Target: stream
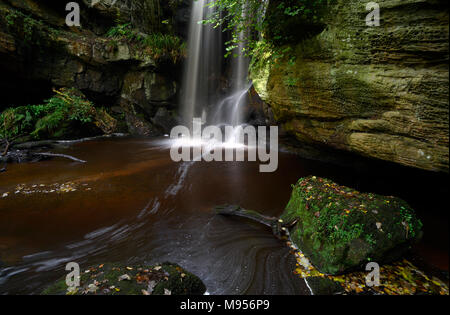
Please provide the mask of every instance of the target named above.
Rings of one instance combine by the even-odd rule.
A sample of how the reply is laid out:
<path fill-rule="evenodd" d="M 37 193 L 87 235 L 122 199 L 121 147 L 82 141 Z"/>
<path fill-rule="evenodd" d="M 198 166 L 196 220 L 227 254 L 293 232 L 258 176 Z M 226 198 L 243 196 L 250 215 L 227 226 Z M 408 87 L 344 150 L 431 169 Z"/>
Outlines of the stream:
<path fill-rule="evenodd" d="M 307 284 L 294 274 L 295 258 L 283 242 L 275 238 L 269 228 L 246 220 L 213 215 L 212 207 L 221 204 L 238 204 L 245 208 L 257 210 L 266 215 L 279 216 L 290 198 L 291 186 L 301 177 L 311 175 L 324 176 L 362 191 L 369 191 L 402 197 L 416 209 L 424 224 L 425 236 L 414 250 L 430 264 L 448 271 L 448 216 L 445 209 L 440 209 L 448 192 L 448 186 L 427 182 L 419 176 L 413 181 L 401 173 L 381 174 L 354 171 L 321 162 L 307 160 L 286 152 L 279 152 L 279 169 L 273 173 L 259 173 L 259 162 L 171 162 L 167 138 L 146 139 L 138 138 L 107 138 L 80 142 L 54 152 L 72 155 L 88 162 L 84 164 L 58 158 L 37 163 L 9 164 L 7 172 L 0 174 L 0 294 L 37 294 L 54 281 L 64 275 L 66 262 L 78 262 L 83 270 L 92 265 L 108 262 L 119 262 L 127 264 L 151 264 L 167 261 L 176 263 L 202 278 L 209 294 L 310 294 Z"/>

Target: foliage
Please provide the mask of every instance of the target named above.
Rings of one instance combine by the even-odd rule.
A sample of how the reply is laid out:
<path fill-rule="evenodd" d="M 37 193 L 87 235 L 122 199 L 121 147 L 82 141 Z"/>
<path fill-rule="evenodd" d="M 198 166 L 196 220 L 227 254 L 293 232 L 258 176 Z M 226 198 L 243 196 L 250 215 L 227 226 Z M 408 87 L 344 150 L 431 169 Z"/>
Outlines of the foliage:
<path fill-rule="evenodd" d="M 379 262 L 401 255 L 403 249 L 421 236 L 422 224 L 408 204 L 404 201 L 395 197 L 361 193 L 348 187 L 338 185 L 329 180 L 315 177 L 301 178 L 294 187 L 291 198 L 281 219 L 286 222 L 299 222 L 290 231 L 292 239 L 322 272 L 334 274 L 356 266 L 372 258 Z"/>
<path fill-rule="evenodd" d="M 45 101 L 44 104 L 23 106 L 13 108 L 9 108 L 0 114 L 0 138 L 10 139 L 29 135 L 33 138 L 39 138 L 41 133 L 53 134 L 64 122 L 72 122 L 89 123 L 94 121 L 97 114 L 97 112 L 92 103 L 85 99 L 83 95 L 74 89 L 59 89 L 53 97 Z"/>
<path fill-rule="evenodd" d="M 227 43 L 227 55 L 243 41 L 246 43 L 247 47 L 245 51 L 247 55 L 252 55 L 257 47 L 258 43 L 261 39 L 257 34 L 262 34 L 266 44 L 274 47 L 278 47 L 293 40 L 293 33 L 297 34 L 301 33 L 296 29 L 291 27 L 292 21 L 306 21 L 310 24 L 314 25 L 320 21 L 321 12 L 331 0 L 298 0 L 270 1 L 272 2 L 257 0 L 214 0 L 207 5 L 214 8 L 214 13 L 202 22 L 206 24 L 211 24 L 215 27 L 221 26 L 224 31 L 231 31 L 232 35 L 232 39 Z M 243 38 L 238 35 L 242 32 L 246 35 Z"/>
<path fill-rule="evenodd" d="M 30 15 L 27 15 L 17 10 L 8 10 L 6 14 L 7 15 L 1 14 L 2 18 L 4 15 L 4 21 L 2 21 L 5 25 L 9 32 L 16 34 L 18 39 L 21 39 L 22 43 L 26 45 L 47 46 L 51 44 L 53 38 L 59 34 L 57 30 L 47 25 L 42 21 L 34 18 Z"/>
<path fill-rule="evenodd" d="M 133 30 L 130 23 L 125 23 L 127 24 L 120 24 L 113 27 L 106 33 L 107 37 L 116 38 L 124 38 L 131 41 L 137 39 L 139 35 L 135 32 Z"/>
<path fill-rule="evenodd" d="M 146 49 L 156 59 L 163 56 L 169 56 L 176 61 L 177 59 L 185 54 L 186 46 L 185 42 L 179 37 L 169 34 L 157 33 L 147 34 L 141 33 L 134 29 L 132 27 L 130 23 L 120 24 L 113 27 L 107 32 L 106 36 L 114 40 L 123 40 L 136 45 L 141 49 Z"/>
<path fill-rule="evenodd" d="M 43 295 L 151 295 L 202 295 L 206 291 L 206 287 L 198 277 L 175 264 L 167 262 L 159 265 L 149 266 L 144 265 L 128 266 L 107 263 L 91 267 L 81 274 L 80 279 L 80 286 L 76 288 L 70 288 L 67 286 L 65 276 L 49 287 L 42 292 Z"/>

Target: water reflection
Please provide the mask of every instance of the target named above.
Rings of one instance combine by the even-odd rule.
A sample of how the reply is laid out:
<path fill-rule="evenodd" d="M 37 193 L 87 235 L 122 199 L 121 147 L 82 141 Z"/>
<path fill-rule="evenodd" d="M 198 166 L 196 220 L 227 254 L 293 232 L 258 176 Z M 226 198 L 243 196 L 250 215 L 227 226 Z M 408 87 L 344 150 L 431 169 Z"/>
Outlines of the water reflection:
<path fill-rule="evenodd" d="M 387 194 L 399 193 L 395 179 L 391 185 L 373 185 L 373 178 L 368 178 L 369 185 L 357 174 L 348 175 L 345 170 L 321 163 L 307 161 L 286 153 L 280 153 L 278 170 L 274 173 L 259 173 L 259 162 L 189 162 L 175 163 L 170 160 L 168 139 L 158 139 L 151 141 L 143 139 L 100 139 L 76 144 L 61 151 L 89 162 L 84 164 L 58 159 L 36 163 L 8 166 L 8 172 L 1 175 L 0 196 L 8 191 L 8 197 L 0 199 L 0 260 L 4 265 L 0 272 L 0 293 L 39 293 L 46 286 L 65 273 L 65 263 L 72 261 L 78 262 L 82 268 L 106 262 L 139 263 L 175 262 L 196 274 L 205 282 L 210 294 L 310 294 L 307 285 L 293 274 L 295 260 L 287 247 L 273 236 L 269 228 L 240 219 L 215 216 L 210 209 L 217 204 L 232 203 L 273 216 L 279 215 L 288 201 L 292 184 L 300 178 L 311 174 L 330 177 L 344 184 L 359 184 L 358 189 L 368 189 Z M 29 187 L 56 184 L 73 183 L 77 189 L 65 192 L 18 194 L 15 190 L 20 184 Z M 429 221 L 434 240 L 449 230 L 437 228 L 439 222 Z M 433 249 L 431 242 L 421 244 L 428 250 Z M 447 250 L 444 256 L 440 250 L 439 257 L 449 260 Z M 440 247 L 447 248 L 444 241 Z"/>

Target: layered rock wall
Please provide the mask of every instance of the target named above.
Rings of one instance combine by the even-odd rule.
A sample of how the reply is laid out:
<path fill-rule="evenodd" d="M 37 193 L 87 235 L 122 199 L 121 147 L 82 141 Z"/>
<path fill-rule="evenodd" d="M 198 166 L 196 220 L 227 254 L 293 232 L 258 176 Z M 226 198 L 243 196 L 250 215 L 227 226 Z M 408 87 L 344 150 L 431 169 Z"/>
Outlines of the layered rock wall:
<path fill-rule="evenodd" d="M 9 0 L 0 2 L 0 60 L 2 95 L 0 102 L 0 111 L 7 107 L 37 103 L 52 95 L 52 88 L 68 87 L 80 89 L 91 100 L 99 106 L 113 108 L 119 115 L 123 115 L 130 132 L 141 135 L 155 135 L 165 132 L 164 128 L 154 123 L 157 112 L 161 116 L 162 111 L 171 117 L 175 114 L 182 57 L 175 60 L 169 56 L 161 55 L 155 57 L 150 48 L 145 49 L 125 40 L 117 40 L 107 36 L 107 32 L 114 26 L 129 23 L 133 29 L 143 35 L 158 33 L 176 35 L 183 20 L 175 20 L 175 12 L 180 8 L 186 7 L 186 1 L 135 0 L 101 1 L 81 1 L 81 27 L 68 28 L 65 24 L 65 3 L 57 3 L 53 1 Z"/>
<path fill-rule="evenodd" d="M 405 165 L 427 170 L 448 172 L 449 162 L 449 98 L 448 46 L 449 18 L 446 1 L 420 0 L 378 0 L 381 10 L 381 24 L 378 28 L 366 26 L 366 5 L 369 0 L 335 0 L 324 15 L 324 29 L 319 33 L 289 46 L 292 50 L 288 57 L 276 64 L 269 62 L 270 51 L 253 59 L 251 75 L 256 91 L 269 106 L 276 122 L 290 135 L 296 138 L 298 146 L 305 144 L 354 152 L 368 157 L 390 161 Z"/>

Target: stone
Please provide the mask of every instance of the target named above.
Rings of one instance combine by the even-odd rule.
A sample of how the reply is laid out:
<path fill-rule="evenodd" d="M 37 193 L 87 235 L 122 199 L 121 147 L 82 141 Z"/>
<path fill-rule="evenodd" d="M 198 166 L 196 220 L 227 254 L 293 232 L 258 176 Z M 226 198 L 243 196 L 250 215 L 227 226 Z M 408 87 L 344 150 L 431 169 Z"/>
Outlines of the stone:
<path fill-rule="evenodd" d="M 170 134 L 172 128 L 180 124 L 181 119 L 176 113 L 176 112 L 172 110 L 172 111 L 167 109 L 163 107 L 160 107 L 155 115 L 152 120 L 153 124 L 159 128 L 165 134 Z"/>
<path fill-rule="evenodd" d="M 206 288 L 203 282 L 196 276 L 176 264 L 167 262 L 157 266 L 126 266 L 118 264 L 107 263 L 89 267 L 88 272 L 80 274 L 80 286 L 75 289 L 67 286 L 65 276 L 47 287 L 42 293 L 44 295 L 165 295 L 168 291 L 173 295 L 201 295 L 205 293 Z"/>
<path fill-rule="evenodd" d="M 271 109 L 275 122 L 289 135 L 296 139 L 298 148 L 304 144 L 352 152 L 368 157 L 389 161 L 408 166 L 438 172 L 449 172 L 449 129 L 448 10 L 441 10 L 447 4 L 443 1 L 401 0 L 385 0 L 377 1 L 381 9 L 381 27 L 368 27 L 365 22 L 367 0 L 336 0 L 323 15 L 324 30 L 309 36 L 305 36 L 285 47 L 291 48 L 291 54 L 275 64 L 271 58 L 273 51 L 266 50 L 253 58 L 250 73 L 256 91 Z"/>
<path fill-rule="evenodd" d="M 124 39 L 118 40 L 106 37 L 106 32 L 117 23 L 131 23 L 133 28 L 139 30 L 141 34 L 159 32 L 173 35 L 172 16 L 177 5 L 186 7 L 186 3 L 180 4 L 158 0 L 80 1 L 82 16 L 90 17 L 83 19 L 82 27 L 68 29 L 65 25 L 65 11 L 59 5 L 50 3 L 41 4 L 34 0 L 12 0 L 0 6 L 0 67 L 3 73 L 0 83 L 6 86 L 9 95 L 4 95 L 4 102 L 0 104 L 0 112 L 7 107 L 30 104 L 37 104 L 51 96 L 52 87 L 66 87 L 79 89 L 96 105 L 108 108 L 126 105 L 122 110 L 125 116 L 118 116 L 128 127 L 133 134 L 144 136 L 159 134 L 151 121 L 160 107 L 169 107 L 173 111 L 178 87 L 176 70 L 182 58 L 175 59 L 161 54 L 158 61 L 150 51 Z M 33 33 L 31 42 L 24 39 L 21 20 L 28 15 L 33 17 L 29 23 Z M 12 27 L 8 20 L 14 15 L 18 22 Z M 27 86 L 27 93 L 20 93 L 23 86 Z M 170 20 L 167 25 L 160 22 L 166 19 Z"/>
<path fill-rule="evenodd" d="M 420 239 L 422 235 L 422 224 L 415 214 L 414 210 L 404 201 L 399 198 L 368 193 L 362 193 L 345 186 L 340 186 L 330 180 L 312 176 L 300 179 L 294 187 L 289 202 L 280 218 L 289 226 L 289 232 L 292 240 L 309 259 L 317 269 L 326 274 L 340 274 L 347 271 L 359 269 L 371 261 L 381 264 L 393 261 L 402 257 L 414 242 Z"/>

